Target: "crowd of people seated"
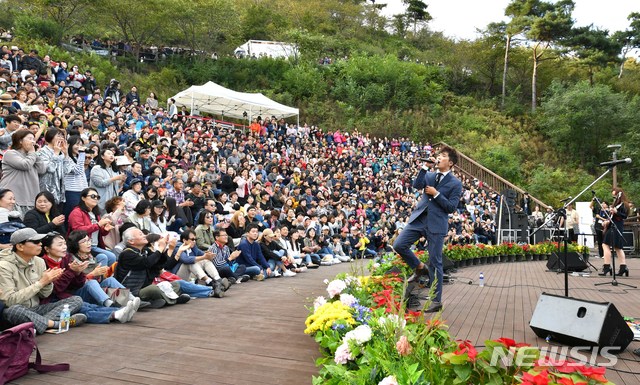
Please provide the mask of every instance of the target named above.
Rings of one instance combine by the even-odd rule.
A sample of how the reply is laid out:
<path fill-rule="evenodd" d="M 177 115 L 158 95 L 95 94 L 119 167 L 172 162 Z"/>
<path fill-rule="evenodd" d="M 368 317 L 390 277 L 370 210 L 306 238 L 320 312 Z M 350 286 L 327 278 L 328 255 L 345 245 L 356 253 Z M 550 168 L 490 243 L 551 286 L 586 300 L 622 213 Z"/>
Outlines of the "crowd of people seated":
<path fill-rule="evenodd" d="M 125 96 L 115 78 L 102 90 L 84 76 L 89 70 L 72 67 L 75 74 L 62 76 L 33 50 L 26 56 L 20 48 L 3 46 L 1 55 L 13 65 L 8 69 L 0 63 L 0 152 L 3 160 L 0 182 L 0 289 L 4 320 L 13 323 L 35 321 L 38 333 L 57 328 L 61 306 L 70 305 L 74 324 L 128 322 L 141 307 L 157 308 L 184 303 L 193 297 L 224 297 L 227 290 L 238 290 L 240 283 L 303 275 L 306 270 L 386 253 L 404 226 L 419 193 L 410 186 L 422 157 L 430 156 L 438 149 L 403 138 L 379 138 L 358 132 L 326 131 L 303 123 L 300 127 L 273 116 L 256 117 L 249 130 L 230 130 L 212 121 L 206 121 L 179 114 L 172 100 L 165 109 L 149 91 L 145 102 L 134 86 Z M 479 181 L 458 175 L 466 187 L 457 212 L 451 216 L 448 243 L 495 242 L 495 217 L 499 196 L 486 190 Z M 127 297 L 114 301 L 117 290 L 126 289 Z"/>

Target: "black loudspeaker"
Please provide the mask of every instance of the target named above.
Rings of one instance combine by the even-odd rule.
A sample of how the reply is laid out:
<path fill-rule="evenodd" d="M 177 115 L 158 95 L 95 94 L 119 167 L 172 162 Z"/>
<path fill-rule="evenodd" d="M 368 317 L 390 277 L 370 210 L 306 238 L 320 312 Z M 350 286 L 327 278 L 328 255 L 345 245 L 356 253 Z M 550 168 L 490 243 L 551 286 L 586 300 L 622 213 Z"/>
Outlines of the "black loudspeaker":
<path fill-rule="evenodd" d="M 517 203 L 516 201 L 517 195 L 517 191 L 510 189 L 506 189 L 502 191 L 502 194 L 505 200 L 505 202 L 509 208 L 510 211 L 513 211 L 514 208 Z"/>
<path fill-rule="evenodd" d="M 545 228 L 537 231 L 534 235 L 530 237 L 531 239 L 529 243 L 534 244 L 540 243 L 551 239 L 551 230 Z"/>
<path fill-rule="evenodd" d="M 575 252 L 567 252 L 567 270 L 574 272 L 580 272 L 586 269 L 588 265 L 583 256 Z M 564 271 L 564 252 L 561 250 L 559 253 L 556 251 L 551 254 L 546 265 L 548 270 L 560 270 Z"/>
<path fill-rule="evenodd" d="M 443 271 L 447 271 L 453 268 L 454 268 L 454 263 L 447 257 L 443 255 L 442 258 L 443 267 Z"/>
<path fill-rule="evenodd" d="M 614 305 L 610 303 L 593 302 L 543 293 L 539 299 L 529 325 L 537 336 L 544 339 L 548 338 L 570 346 L 597 346 L 599 350 L 605 347 L 609 347 L 608 352 L 622 352 L 634 338 L 633 332 Z"/>
<path fill-rule="evenodd" d="M 528 221 L 528 217 L 525 213 L 521 212 L 516 213 L 512 212 L 509 214 L 503 211 L 501 218 L 501 228 L 506 229 L 520 229 L 527 230 L 529 226 Z"/>
<path fill-rule="evenodd" d="M 623 250 L 628 253 L 633 252 L 635 249 L 635 241 L 634 232 L 630 231 L 624 231 L 623 233 L 624 239 Z"/>

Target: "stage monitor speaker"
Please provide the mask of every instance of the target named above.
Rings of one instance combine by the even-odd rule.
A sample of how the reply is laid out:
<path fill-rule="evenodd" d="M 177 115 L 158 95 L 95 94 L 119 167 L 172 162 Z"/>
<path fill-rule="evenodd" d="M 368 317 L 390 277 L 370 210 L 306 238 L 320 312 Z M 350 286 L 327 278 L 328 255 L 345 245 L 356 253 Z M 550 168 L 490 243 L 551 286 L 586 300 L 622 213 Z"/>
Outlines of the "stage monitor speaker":
<path fill-rule="evenodd" d="M 443 255 L 442 257 L 443 259 L 443 271 L 447 271 L 453 269 L 455 265 L 454 264 L 449 258 Z"/>
<path fill-rule="evenodd" d="M 608 351 L 614 353 L 623 351 L 634 338 L 633 332 L 614 305 L 610 303 L 593 302 L 543 293 L 539 299 L 530 322 L 530 326 L 538 337 L 545 339 L 549 337 L 553 340 L 571 346 L 597 346 L 599 350 L 605 347 L 610 347 Z"/>
<path fill-rule="evenodd" d="M 633 252 L 635 249 L 635 241 L 634 232 L 632 231 L 624 231 L 623 233 L 624 239 L 623 250 L 628 253 Z"/>
<path fill-rule="evenodd" d="M 575 252 L 567 252 L 567 270 L 573 272 L 580 272 L 586 269 L 588 265 L 583 256 Z M 555 251 L 550 255 L 546 265 L 548 270 L 560 270 L 564 271 L 564 253 L 562 250 L 559 252 Z"/>
<path fill-rule="evenodd" d="M 551 230 L 544 228 L 539 230 L 530 238 L 532 238 L 530 242 L 528 243 L 535 244 L 540 243 L 551 239 Z"/>

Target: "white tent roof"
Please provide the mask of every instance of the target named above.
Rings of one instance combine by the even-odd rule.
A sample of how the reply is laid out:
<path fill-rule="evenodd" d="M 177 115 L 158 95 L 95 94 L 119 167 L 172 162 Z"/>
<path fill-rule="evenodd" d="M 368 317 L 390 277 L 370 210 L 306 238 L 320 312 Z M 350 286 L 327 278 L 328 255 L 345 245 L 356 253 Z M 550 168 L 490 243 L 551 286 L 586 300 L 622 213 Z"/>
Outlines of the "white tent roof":
<path fill-rule="evenodd" d="M 180 92 L 173 97 L 178 107 L 185 106 L 193 111 L 194 110 L 240 119 L 244 118 L 243 114 L 246 112 L 250 120 L 254 116 L 260 115 L 265 116 L 287 117 L 299 115 L 299 110 L 276 102 L 259 93 L 244 93 L 231 90 L 210 81 L 203 85 L 199 86 L 192 86 L 187 89 Z"/>

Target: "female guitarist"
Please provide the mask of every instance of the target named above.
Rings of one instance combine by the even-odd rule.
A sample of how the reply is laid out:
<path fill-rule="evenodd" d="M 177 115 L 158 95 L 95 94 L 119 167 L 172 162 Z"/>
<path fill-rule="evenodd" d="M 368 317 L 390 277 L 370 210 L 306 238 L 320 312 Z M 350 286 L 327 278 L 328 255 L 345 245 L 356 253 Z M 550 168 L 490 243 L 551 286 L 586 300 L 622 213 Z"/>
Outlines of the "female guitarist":
<path fill-rule="evenodd" d="M 612 273 L 611 266 L 612 259 L 611 248 L 615 250 L 616 255 L 618 259 L 620 269 L 617 275 L 620 276 L 624 275 L 629 277 L 629 271 L 626 265 L 626 258 L 623 248 L 624 240 L 623 235 L 624 220 L 626 219 L 629 208 L 629 202 L 623 190 L 619 188 L 614 188 L 612 194 L 614 198 L 614 203 L 608 208 L 613 222 L 605 221 L 603 225 L 604 239 L 604 258 L 603 271 L 598 275 L 605 276 Z"/>

